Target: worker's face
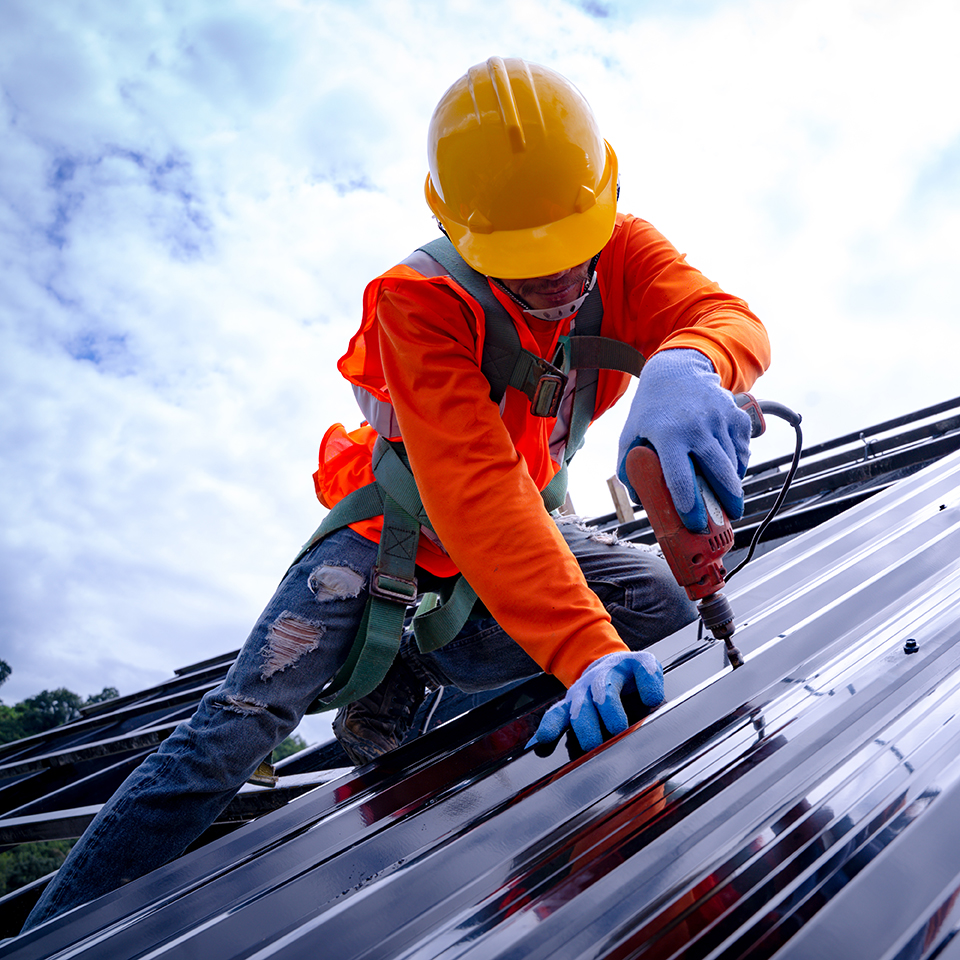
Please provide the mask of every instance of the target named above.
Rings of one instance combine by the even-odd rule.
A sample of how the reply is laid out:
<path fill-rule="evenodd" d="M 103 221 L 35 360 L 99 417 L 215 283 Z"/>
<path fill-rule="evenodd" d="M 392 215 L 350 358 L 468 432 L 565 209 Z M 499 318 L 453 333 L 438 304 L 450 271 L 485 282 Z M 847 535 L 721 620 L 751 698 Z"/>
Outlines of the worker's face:
<path fill-rule="evenodd" d="M 542 277 L 523 279 L 505 279 L 501 281 L 510 291 L 520 297 L 533 309 L 544 309 L 563 305 L 579 297 L 589 276 L 589 261 L 563 271 Z"/>

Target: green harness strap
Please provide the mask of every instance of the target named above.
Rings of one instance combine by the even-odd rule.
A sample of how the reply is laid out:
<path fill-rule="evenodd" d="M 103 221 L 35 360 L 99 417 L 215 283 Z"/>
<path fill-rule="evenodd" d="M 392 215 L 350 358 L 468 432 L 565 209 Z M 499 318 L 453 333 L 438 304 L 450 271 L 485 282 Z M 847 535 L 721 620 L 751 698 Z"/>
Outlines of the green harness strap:
<path fill-rule="evenodd" d="M 334 506 L 297 556 L 295 564 L 317 543 L 335 530 L 362 519 L 382 515 L 384 519 L 377 560 L 368 585 L 369 599 L 358 631 L 345 662 L 307 712 L 335 709 L 368 695 L 383 680 L 399 649 L 407 608 L 417 597 L 416 556 L 421 524 L 428 524 L 412 474 L 399 447 L 379 437 L 373 451 L 373 469 L 376 481 L 354 491 Z"/>
<path fill-rule="evenodd" d="M 381 515 L 384 519 L 377 559 L 368 587 L 370 596 L 358 631 L 344 664 L 309 708 L 310 713 L 338 708 L 369 694 L 384 679 L 399 649 L 407 610 L 417 597 L 416 557 L 421 525 L 431 529 L 401 444 L 378 438 L 372 455 L 376 481 L 354 491 L 333 507 L 295 558 L 294 565 L 325 536 L 351 523 Z M 440 648 L 456 636 L 471 615 L 478 597 L 463 575 L 456 576 L 451 594 L 443 603 L 438 593 L 425 593 L 412 621 L 419 648 L 425 653 Z M 562 506 L 566 495 L 566 474 L 564 468 L 540 494 L 549 513 Z"/>
<path fill-rule="evenodd" d="M 470 617 L 478 600 L 477 595 L 464 576 L 458 575 L 455 579 L 452 593 L 443 603 L 438 593 L 425 593 L 412 622 L 419 650 L 429 652 L 440 648 L 455 637 Z M 541 493 L 546 511 L 552 513 L 564 504 L 566 496 L 566 467 L 564 466 Z"/>
<path fill-rule="evenodd" d="M 519 335 L 510 316 L 490 288 L 487 277 L 471 268 L 457 252 L 451 241 L 445 235 L 417 249 L 442 265 L 450 276 L 480 304 L 485 314 L 486 335 L 481 361 L 481 369 L 491 385 L 490 398 L 499 404 L 508 385 L 525 393 L 531 401 L 531 412 L 538 416 L 557 416 L 570 370 L 579 370 L 574 404 L 588 415 L 577 418 L 578 435 L 573 435 L 573 423 L 568 437 L 566 463 L 582 444 L 586 428 L 593 413 L 599 369 L 614 369 L 639 377 L 645 358 L 634 347 L 621 341 L 599 336 L 603 310 L 598 284 L 595 285 L 577 314 L 573 336 L 562 337 L 553 364 L 521 346 Z"/>
<path fill-rule="evenodd" d="M 402 444 L 378 438 L 373 453 L 374 482 L 352 492 L 333 507 L 293 561 L 298 562 L 319 540 L 345 525 L 380 515 L 384 517 L 377 562 L 368 588 L 370 596 L 361 624 L 344 664 L 307 712 L 335 709 L 366 696 L 384 679 L 399 649 L 407 610 L 417 597 L 416 556 L 421 526 L 432 529 L 425 512 Z M 490 289 L 486 278 L 465 263 L 445 236 L 419 249 L 439 262 L 485 309 L 486 333 L 481 368 L 491 385 L 491 398 L 499 404 L 508 385 L 528 395 L 533 415 L 556 417 L 571 369 L 578 369 L 563 465 L 541 494 L 546 511 L 553 513 L 566 501 L 568 463 L 581 446 L 595 407 L 599 368 L 617 369 L 638 376 L 645 358 L 629 344 L 598 336 L 603 313 L 599 289 L 595 287 L 579 310 L 573 335 L 562 338 L 553 364 L 522 348 L 514 323 Z M 413 618 L 414 634 L 423 653 L 438 649 L 458 634 L 477 604 L 477 594 L 461 574 L 445 602 L 433 591 L 424 595 Z"/>

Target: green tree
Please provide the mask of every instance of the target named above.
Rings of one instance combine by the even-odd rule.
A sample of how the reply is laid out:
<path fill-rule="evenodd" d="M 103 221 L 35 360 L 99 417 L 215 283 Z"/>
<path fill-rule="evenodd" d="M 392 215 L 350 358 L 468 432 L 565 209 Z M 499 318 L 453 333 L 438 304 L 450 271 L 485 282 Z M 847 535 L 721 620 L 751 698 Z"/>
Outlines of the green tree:
<path fill-rule="evenodd" d="M 89 705 L 107 701 L 119 697 L 119 691 L 114 687 L 104 687 L 102 691 L 98 694 L 94 694 L 87 698 L 84 705 Z"/>
<path fill-rule="evenodd" d="M 80 710 L 83 706 L 108 701 L 120 695 L 115 687 L 106 687 L 98 694 L 92 695 L 85 700 L 75 693 L 65 688 L 59 688 L 53 691 L 45 690 L 10 707 L 0 704 L 0 744 L 39 734 L 81 716 Z"/>
<path fill-rule="evenodd" d="M 274 751 L 272 757 L 272 762 L 276 762 L 298 752 L 306 747 L 307 743 L 298 735 L 294 734 L 283 741 Z"/>
<path fill-rule="evenodd" d="M 15 709 L 4 705 L 0 701 L 0 744 L 21 738 L 19 717 Z M 6 661 L 0 659 L 0 686 L 4 683 L 11 674 L 12 669 Z"/>
<path fill-rule="evenodd" d="M 47 730 L 78 717 L 82 706 L 114 699 L 120 695 L 115 687 L 106 687 L 98 694 L 91 695 L 84 701 L 80 696 L 64 688 L 51 691 L 46 690 L 11 707 L 0 704 L 0 742 L 9 742 Z M 58 869 L 74 844 L 75 840 L 57 840 L 21 844 L 14 848 L 0 853 L 0 897 Z M 8 677 L 11 671 L 7 663 L 0 660 L 0 684 Z"/>
<path fill-rule="evenodd" d="M 56 840 L 52 841 L 24 843 L 13 849 L 0 853 L 0 896 L 13 891 L 59 868 L 75 841 L 71 840 Z"/>
<path fill-rule="evenodd" d="M 79 717 L 84 701 L 80 696 L 65 688 L 59 688 L 52 691 L 45 690 L 17 704 L 17 708 L 21 711 L 26 736 L 34 735 Z"/>
<path fill-rule="evenodd" d="M 12 707 L 0 704 L 0 743 L 5 743 L 14 741 L 20 739 L 25 735 L 23 731 L 22 718 L 16 707 Z"/>

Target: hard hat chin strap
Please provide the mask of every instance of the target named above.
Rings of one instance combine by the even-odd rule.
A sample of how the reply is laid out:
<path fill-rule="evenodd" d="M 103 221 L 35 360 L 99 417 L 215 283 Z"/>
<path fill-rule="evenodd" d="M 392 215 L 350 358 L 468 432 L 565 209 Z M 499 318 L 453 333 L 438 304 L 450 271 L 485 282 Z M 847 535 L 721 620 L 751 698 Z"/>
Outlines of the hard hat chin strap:
<path fill-rule="evenodd" d="M 596 283 L 597 275 L 594 271 L 589 281 L 585 283 L 581 295 L 572 301 L 557 307 L 540 309 L 524 308 L 524 313 L 533 318 L 546 321 L 556 321 L 570 317 L 577 313 Z"/>
<path fill-rule="evenodd" d="M 588 280 L 582 285 L 581 294 L 574 300 L 557 307 L 538 309 L 531 308 L 525 300 L 511 290 L 499 279 L 495 277 L 489 278 L 515 302 L 527 316 L 540 320 L 555 321 L 574 316 L 579 310 L 597 282 L 596 266 L 601 253 L 597 253 L 591 260 L 588 269 Z"/>

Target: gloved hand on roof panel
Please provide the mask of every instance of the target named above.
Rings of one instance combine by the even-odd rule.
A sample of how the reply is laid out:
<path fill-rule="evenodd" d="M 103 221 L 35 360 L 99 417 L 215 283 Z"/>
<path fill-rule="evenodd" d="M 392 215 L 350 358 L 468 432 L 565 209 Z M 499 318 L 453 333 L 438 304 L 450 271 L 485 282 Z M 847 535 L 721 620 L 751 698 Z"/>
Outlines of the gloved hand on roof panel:
<path fill-rule="evenodd" d="M 545 713 L 536 732 L 527 745 L 548 744 L 557 740 L 571 726 L 582 748 L 587 751 L 603 743 L 603 727 L 611 734 L 621 733 L 630 725 L 621 698 L 623 694 L 637 692 L 645 706 L 655 707 L 664 702 L 664 682 L 662 665 L 651 653 L 642 651 L 611 653 L 595 661 L 568 690 L 566 696 Z"/>

